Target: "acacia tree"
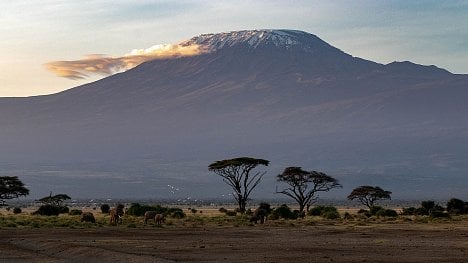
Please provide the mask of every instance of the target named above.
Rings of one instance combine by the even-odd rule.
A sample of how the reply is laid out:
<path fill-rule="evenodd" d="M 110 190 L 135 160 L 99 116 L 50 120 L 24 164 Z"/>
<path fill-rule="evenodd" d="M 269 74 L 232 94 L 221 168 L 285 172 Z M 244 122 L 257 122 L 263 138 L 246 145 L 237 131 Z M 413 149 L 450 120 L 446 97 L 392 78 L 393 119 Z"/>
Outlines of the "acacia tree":
<path fill-rule="evenodd" d="M 62 207 L 65 200 L 68 200 L 72 198 L 65 194 L 59 194 L 52 196 L 52 192 L 50 192 L 50 195 L 46 197 L 44 197 L 38 200 L 40 202 L 44 204 L 45 205 L 50 205 L 60 207 Z"/>
<path fill-rule="evenodd" d="M 29 190 L 24 186 L 23 182 L 20 181 L 17 176 L 4 176 L 0 177 L 0 204 L 1 206 L 5 205 L 5 200 L 10 199 L 17 198 L 21 196 L 25 196 L 29 194 Z"/>
<path fill-rule="evenodd" d="M 249 196 L 252 191 L 260 182 L 263 176 L 267 172 L 256 172 L 251 175 L 251 171 L 259 165 L 268 166 L 269 162 L 268 160 L 245 157 L 217 161 L 209 165 L 208 169 L 223 178 L 223 181 L 227 183 L 234 191 L 233 196 L 238 203 L 240 212 L 244 213 L 246 209 L 246 204 L 249 199 Z"/>
<path fill-rule="evenodd" d="M 299 205 L 299 210 L 301 214 L 304 212 L 304 207 L 308 211 L 311 204 L 319 198 L 316 196 L 317 192 L 327 192 L 334 188 L 341 187 L 338 180 L 322 172 L 312 171 L 306 171 L 299 167 L 286 167 L 283 173 L 278 175 L 278 181 L 287 183 L 290 186 L 280 191 L 275 191 L 278 193 L 284 194 L 294 199 Z"/>
<path fill-rule="evenodd" d="M 374 203 L 378 200 L 391 199 L 391 196 L 390 196 L 392 192 L 384 190 L 381 188 L 377 186 L 374 187 L 370 186 L 361 186 L 356 188 L 355 188 L 348 197 L 349 201 L 350 200 L 358 199 L 360 203 L 366 206 L 370 209 L 374 207 Z"/>

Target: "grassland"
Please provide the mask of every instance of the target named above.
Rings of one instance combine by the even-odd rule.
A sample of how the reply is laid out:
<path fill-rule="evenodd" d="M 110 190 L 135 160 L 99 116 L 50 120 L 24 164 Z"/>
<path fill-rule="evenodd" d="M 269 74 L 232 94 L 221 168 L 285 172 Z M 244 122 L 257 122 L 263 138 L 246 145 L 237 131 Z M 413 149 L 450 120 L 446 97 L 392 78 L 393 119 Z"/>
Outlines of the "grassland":
<path fill-rule="evenodd" d="M 31 215 L 27 212 L 15 215 L 10 212 L 2 211 L 0 218 L 0 262 L 62 262 L 66 261 L 79 262 L 242 262 L 437 262 L 465 262 L 468 258 L 468 216 L 455 216 L 451 218 L 435 219 L 425 216 L 400 216 L 396 218 L 366 217 L 353 214 L 353 218 L 328 220 L 320 217 L 308 217 L 296 220 L 269 220 L 263 225 L 250 223 L 247 216 L 227 216 L 214 209 L 199 209 L 195 214 L 186 209 L 187 217 L 180 219 L 168 218 L 163 226 L 158 226 L 151 222 L 145 226 L 142 217 L 125 216 L 122 224 L 116 227 L 108 225 L 109 215 L 94 211 L 96 223 L 80 222 L 80 216 L 63 215 L 50 217 Z"/>

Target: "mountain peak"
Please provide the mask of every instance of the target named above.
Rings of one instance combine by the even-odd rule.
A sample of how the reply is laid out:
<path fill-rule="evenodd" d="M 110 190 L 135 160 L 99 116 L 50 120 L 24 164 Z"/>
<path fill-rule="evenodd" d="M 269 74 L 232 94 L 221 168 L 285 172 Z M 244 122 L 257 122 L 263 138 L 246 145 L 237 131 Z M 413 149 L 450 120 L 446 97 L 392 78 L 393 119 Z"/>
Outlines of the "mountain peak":
<path fill-rule="evenodd" d="M 273 47 L 289 49 L 294 48 L 299 48 L 306 51 L 311 51 L 319 47 L 326 48 L 334 48 L 313 34 L 302 31 L 281 29 L 263 29 L 261 30 L 249 30 L 235 31 L 213 34 L 204 34 L 194 37 L 189 40 L 182 43 L 182 45 L 190 45 L 195 44 L 203 46 L 210 51 L 214 51 L 230 47 L 243 46 L 253 49 L 264 46 L 273 46 Z"/>

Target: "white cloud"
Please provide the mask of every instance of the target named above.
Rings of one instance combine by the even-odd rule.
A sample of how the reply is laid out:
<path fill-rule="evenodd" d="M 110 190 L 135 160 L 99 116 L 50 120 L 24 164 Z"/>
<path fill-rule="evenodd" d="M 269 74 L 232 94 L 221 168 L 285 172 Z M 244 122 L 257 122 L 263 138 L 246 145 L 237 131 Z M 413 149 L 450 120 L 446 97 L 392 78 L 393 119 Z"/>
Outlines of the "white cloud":
<path fill-rule="evenodd" d="M 163 59 L 198 55 L 205 52 L 200 46 L 196 45 L 163 44 L 161 45 L 155 45 L 146 49 L 133 49 L 130 53 L 120 57 L 111 57 L 97 54 L 89 55 L 82 59 L 69 61 L 54 61 L 45 64 L 46 68 L 56 74 L 57 76 L 72 79 L 82 79 L 87 77 L 91 74 L 110 75 L 114 73 L 127 70 L 137 66 L 147 61 L 158 59 Z"/>

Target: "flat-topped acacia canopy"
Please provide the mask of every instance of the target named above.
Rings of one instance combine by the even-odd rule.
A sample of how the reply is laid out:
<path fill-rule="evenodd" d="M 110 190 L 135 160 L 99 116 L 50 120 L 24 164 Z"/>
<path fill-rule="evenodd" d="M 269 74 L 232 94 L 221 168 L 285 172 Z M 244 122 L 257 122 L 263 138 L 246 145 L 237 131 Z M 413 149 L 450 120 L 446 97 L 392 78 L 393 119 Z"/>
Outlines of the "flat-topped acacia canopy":
<path fill-rule="evenodd" d="M 209 171 L 221 169 L 231 166 L 240 166 L 244 165 L 251 166 L 263 165 L 268 166 L 269 162 L 268 160 L 254 158 L 248 157 L 238 157 L 240 158 L 229 159 L 217 161 L 209 165 Z"/>

